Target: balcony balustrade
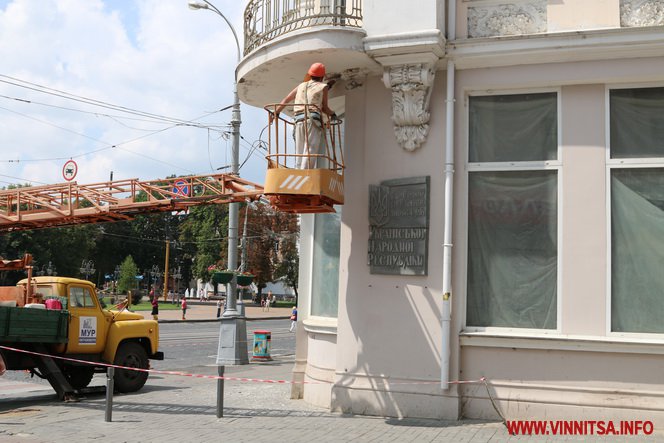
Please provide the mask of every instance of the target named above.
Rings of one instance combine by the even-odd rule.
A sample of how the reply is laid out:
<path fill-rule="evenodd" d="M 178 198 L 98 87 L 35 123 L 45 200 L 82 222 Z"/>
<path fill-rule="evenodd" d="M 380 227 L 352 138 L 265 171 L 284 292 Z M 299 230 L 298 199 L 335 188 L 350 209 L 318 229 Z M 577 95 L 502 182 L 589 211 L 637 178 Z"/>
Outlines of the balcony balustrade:
<path fill-rule="evenodd" d="M 362 0 L 252 0 L 247 5 L 244 15 L 244 52 L 245 56 L 260 46 L 278 37 L 294 31 L 321 26 L 330 26 L 362 28 Z"/>

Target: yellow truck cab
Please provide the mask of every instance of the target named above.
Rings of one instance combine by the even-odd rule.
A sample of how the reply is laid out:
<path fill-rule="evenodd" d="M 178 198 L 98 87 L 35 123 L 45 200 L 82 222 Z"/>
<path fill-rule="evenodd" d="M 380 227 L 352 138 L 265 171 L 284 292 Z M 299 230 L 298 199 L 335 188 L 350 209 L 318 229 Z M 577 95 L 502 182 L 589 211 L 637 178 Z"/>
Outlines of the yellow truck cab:
<path fill-rule="evenodd" d="M 42 362 L 40 358 L 27 354 L 0 349 L 9 369 L 28 370 L 48 379 L 61 397 L 88 386 L 95 372 L 105 372 L 107 368 L 103 363 L 143 369 L 149 369 L 149 359 L 163 360 L 163 353 L 158 351 L 159 341 L 159 329 L 157 321 L 144 319 L 140 314 L 124 311 L 110 310 L 102 308 L 93 283 L 83 280 L 65 277 L 43 276 L 31 278 L 31 290 L 27 291 L 28 279 L 21 280 L 16 287 L 18 294 L 34 294 L 24 305 L 19 301 L 16 307 L 4 308 L 6 315 L 0 315 L 0 344 L 10 344 L 16 348 L 31 350 L 45 350 L 51 355 L 58 355 L 85 361 L 81 363 L 57 359 L 48 359 L 58 367 Z M 121 392 L 133 392 L 142 388 L 148 377 L 148 372 L 120 369 L 116 369 L 114 381 L 116 389 Z M 38 321 L 39 316 L 59 315 L 65 319 L 65 326 L 44 320 Z M 45 308 L 49 300 L 57 300 L 56 306 L 61 308 L 59 314 Z M 57 370 L 62 373 L 69 386 L 62 382 Z"/>

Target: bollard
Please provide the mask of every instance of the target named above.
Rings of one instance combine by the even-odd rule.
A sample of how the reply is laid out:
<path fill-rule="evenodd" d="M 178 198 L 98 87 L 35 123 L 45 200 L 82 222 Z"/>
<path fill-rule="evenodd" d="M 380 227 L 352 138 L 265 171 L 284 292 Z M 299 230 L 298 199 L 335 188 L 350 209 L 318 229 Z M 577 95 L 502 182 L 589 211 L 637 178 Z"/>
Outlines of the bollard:
<path fill-rule="evenodd" d="M 105 421 L 110 423 L 112 420 L 112 406 L 113 402 L 114 380 L 114 367 L 108 367 L 107 370 L 106 400 Z"/>
<path fill-rule="evenodd" d="M 225 379 L 221 378 L 217 380 L 217 418 L 223 417 L 223 408 L 224 386 L 224 380 Z M 225 366 L 221 365 L 218 368 L 218 375 L 222 378 L 224 375 Z"/>

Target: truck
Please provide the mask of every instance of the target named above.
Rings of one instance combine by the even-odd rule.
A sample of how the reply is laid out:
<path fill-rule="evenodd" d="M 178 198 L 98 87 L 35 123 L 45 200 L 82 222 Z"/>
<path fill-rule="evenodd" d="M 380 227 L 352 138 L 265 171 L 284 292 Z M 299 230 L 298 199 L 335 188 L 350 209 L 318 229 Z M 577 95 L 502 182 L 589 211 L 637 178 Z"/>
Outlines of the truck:
<path fill-rule="evenodd" d="M 159 349 L 159 329 L 157 321 L 144 319 L 142 315 L 127 311 L 122 307 L 107 309 L 103 307 L 95 289 L 95 285 L 89 281 L 61 276 L 44 276 L 32 277 L 29 271 L 29 276 L 11 287 L 0 287 L 0 353 L 8 370 L 25 370 L 48 380 L 60 399 L 66 400 L 73 399 L 90 384 L 95 372 L 106 372 L 109 364 L 131 368 L 149 369 L 149 360 L 163 360 L 164 354 Z M 138 391 L 145 385 L 149 372 L 115 368 L 114 380 L 115 389 L 122 393 Z"/>

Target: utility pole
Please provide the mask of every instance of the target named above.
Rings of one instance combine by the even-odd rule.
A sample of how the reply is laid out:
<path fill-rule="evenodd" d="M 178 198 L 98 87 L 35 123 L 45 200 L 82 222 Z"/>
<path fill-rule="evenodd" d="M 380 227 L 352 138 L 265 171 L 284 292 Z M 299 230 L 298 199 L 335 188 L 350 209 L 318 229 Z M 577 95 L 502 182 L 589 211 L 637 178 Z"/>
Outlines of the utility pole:
<path fill-rule="evenodd" d="M 167 300 L 168 289 L 169 267 L 169 258 L 170 244 L 169 240 L 166 240 L 165 266 L 164 275 L 164 282 L 163 299 L 165 303 Z"/>
<path fill-rule="evenodd" d="M 242 313 L 237 311 L 237 281 L 235 277 L 227 286 L 226 308 L 221 318 L 221 324 L 219 346 L 217 356 L 217 365 L 235 365 L 248 364 L 246 324 L 246 319 Z M 236 43 L 237 59 L 234 75 L 233 91 L 234 97 L 231 120 L 232 148 L 231 174 L 239 177 L 239 152 L 241 119 L 240 108 L 240 103 L 237 86 L 237 67 L 241 59 L 241 50 L 236 31 L 224 14 L 208 0 L 197 1 L 189 0 L 189 8 L 194 10 L 205 9 L 212 11 L 222 18 L 230 28 Z M 238 266 L 238 241 L 239 203 L 235 202 L 229 204 L 228 253 L 228 266 L 230 270 L 236 271 Z"/>

